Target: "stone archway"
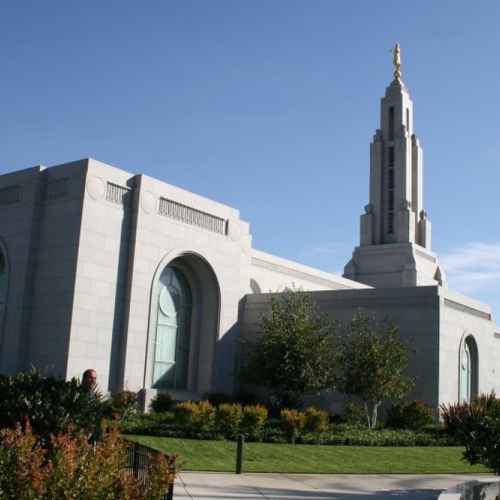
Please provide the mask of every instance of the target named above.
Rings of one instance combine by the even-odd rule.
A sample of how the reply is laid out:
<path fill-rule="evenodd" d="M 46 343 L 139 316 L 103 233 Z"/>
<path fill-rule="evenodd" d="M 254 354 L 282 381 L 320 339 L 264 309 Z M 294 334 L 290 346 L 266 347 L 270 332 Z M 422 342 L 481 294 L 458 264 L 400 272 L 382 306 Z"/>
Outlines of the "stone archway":
<path fill-rule="evenodd" d="M 219 329 L 220 293 L 219 284 L 212 266 L 200 255 L 189 252 L 183 252 L 174 256 L 167 256 L 160 264 L 153 280 L 150 308 L 150 321 L 145 388 L 192 394 L 200 394 L 211 391 L 213 385 L 215 350 Z"/>

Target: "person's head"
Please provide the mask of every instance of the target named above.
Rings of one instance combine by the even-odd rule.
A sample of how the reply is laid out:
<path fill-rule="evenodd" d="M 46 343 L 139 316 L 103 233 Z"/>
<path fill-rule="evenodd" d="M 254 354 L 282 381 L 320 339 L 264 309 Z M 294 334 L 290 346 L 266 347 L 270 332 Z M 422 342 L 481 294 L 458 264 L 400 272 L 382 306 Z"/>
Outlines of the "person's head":
<path fill-rule="evenodd" d="M 87 369 L 83 374 L 82 380 L 82 384 L 85 388 L 89 390 L 93 390 L 96 388 L 97 382 L 97 374 L 95 370 L 93 369 Z"/>

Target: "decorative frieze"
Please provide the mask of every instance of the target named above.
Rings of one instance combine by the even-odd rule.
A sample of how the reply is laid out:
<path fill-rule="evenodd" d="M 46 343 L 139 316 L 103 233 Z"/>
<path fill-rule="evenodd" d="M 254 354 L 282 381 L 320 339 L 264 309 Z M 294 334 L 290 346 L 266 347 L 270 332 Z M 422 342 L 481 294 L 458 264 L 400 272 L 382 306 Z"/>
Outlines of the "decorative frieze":
<path fill-rule="evenodd" d="M 128 203 L 129 196 L 130 192 L 130 188 L 121 186 L 107 181 L 106 192 L 106 200 L 113 203 L 124 206 Z"/>
<path fill-rule="evenodd" d="M 18 203 L 21 199 L 21 190 L 20 186 L 11 186 L 0 189 L 0 205 L 8 205 Z"/>
<path fill-rule="evenodd" d="M 227 234 L 227 222 L 226 220 L 182 204 L 166 198 L 160 198 L 158 214 L 179 220 L 187 224 L 194 225 L 208 230 L 214 232 L 225 235 Z"/>

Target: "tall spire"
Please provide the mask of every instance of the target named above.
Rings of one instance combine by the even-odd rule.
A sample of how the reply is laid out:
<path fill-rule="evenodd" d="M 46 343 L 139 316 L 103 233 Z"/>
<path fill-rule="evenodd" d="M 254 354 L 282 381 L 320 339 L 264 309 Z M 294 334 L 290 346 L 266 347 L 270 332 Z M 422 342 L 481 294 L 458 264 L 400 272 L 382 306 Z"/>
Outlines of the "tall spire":
<path fill-rule="evenodd" d="M 356 248 L 352 259 L 345 269 L 345 276 L 374 286 L 409 286 L 443 284 L 442 274 L 437 265 L 437 259 L 431 252 L 431 225 L 423 206 L 423 152 L 413 128 L 413 103 L 407 89 L 401 79 L 401 49 L 397 42 L 393 50 L 394 79 L 387 88 L 381 104 L 380 128 L 376 130 L 370 149 L 370 181 L 369 202 L 361 218 L 360 246 Z"/>

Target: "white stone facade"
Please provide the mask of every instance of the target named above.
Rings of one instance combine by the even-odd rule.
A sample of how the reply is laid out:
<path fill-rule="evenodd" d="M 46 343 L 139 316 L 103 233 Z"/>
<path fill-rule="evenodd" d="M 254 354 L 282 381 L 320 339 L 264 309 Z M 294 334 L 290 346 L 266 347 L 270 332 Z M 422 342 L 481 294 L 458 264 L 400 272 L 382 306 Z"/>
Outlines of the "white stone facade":
<path fill-rule="evenodd" d="M 34 366 L 64 377 L 80 376 L 86 368 L 94 367 L 103 390 L 132 389 L 153 392 L 151 384 L 157 310 L 158 280 L 163 270 L 172 262 L 181 267 L 190 281 L 194 299 L 188 382 L 178 397 L 195 397 L 209 391 L 234 391 L 235 342 L 239 335 L 239 317 L 242 299 L 249 293 L 280 290 L 289 287 L 317 290 L 326 289 L 367 288 L 361 284 L 252 249 L 249 225 L 241 219 L 237 210 L 143 175 L 135 175 L 90 159 L 49 168 L 38 167 L 0 177 L 0 233 L 2 252 L 9 264 L 9 282 L 2 329 L 1 370 L 10 373 Z M 18 196 L 2 205 L 1 192 L 14 190 Z"/>
<path fill-rule="evenodd" d="M 460 397 L 460 368 L 465 338 L 471 339 L 477 346 L 478 355 L 475 363 L 473 377 L 477 377 L 476 385 L 473 389 L 472 394 L 495 392 L 500 394 L 500 377 L 496 365 L 500 350 L 500 334 L 491 316 L 491 309 L 487 306 L 437 285 L 417 287 L 383 288 L 319 291 L 310 292 L 311 297 L 321 311 L 333 319 L 343 322 L 349 321 L 356 312 L 362 311 L 374 316 L 381 321 L 390 319 L 398 326 L 401 337 L 411 347 L 410 372 L 415 380 L 415 388 L 410 397 L 427 402 L 436 410 L 442 404 L 459 401 Z M 244 311 L 240 321 L 242 336 L 248 341 L 255 339 L 259 331 L 260 317 L 270 311 L 272 293 L 246 296 Z M 335 413 L 340 411 L 345 398 L 339 394 L 330 394 L 321 403 Z"/>
<path fill-rule="evenodd" d="M 423 207 L 422 150 L 413 130 L 413 105 L 405 85 L 397 79 L 388 88 L 381 106 L 381 125 L 371 146 L 370 199 L 361 220 L 360 243 L 341 277 L 253 249 L 249 224 L 240 218 L 238 210 L 143 175 L 135 175 L 91 159 L 46 168 L 37 167 L 0 176 L 0 372 L 14 373 L 34 366 L 61 377 L 80 376 L 87 367 L 97 369 L 101 390 L 142 390 L 147 400 L 158 390 L 167 390 L 179 398 L 196 398 L 207 392 L 234 392 L 239 387 L 235 375 L 241 338 L 252 339 L 258 334 L 261 315 L 269 311 L 271 294 L 293 286 L 310 292 L 322 311 L 337 319 L 348 321 L 358 309 L 369 311 L 381 319 L 391 318 L 414 349 L 410 370 L 417 381 L 414 396 L 436 407 L 443 403 L 467 398 L 478 392 L 500 391 L 500 376 L 494 365 L 500 354 L 500 332 L 493 321 L 489 307 L 448 290 L 436 256 L 431 251 L 431 226 Z"/>

